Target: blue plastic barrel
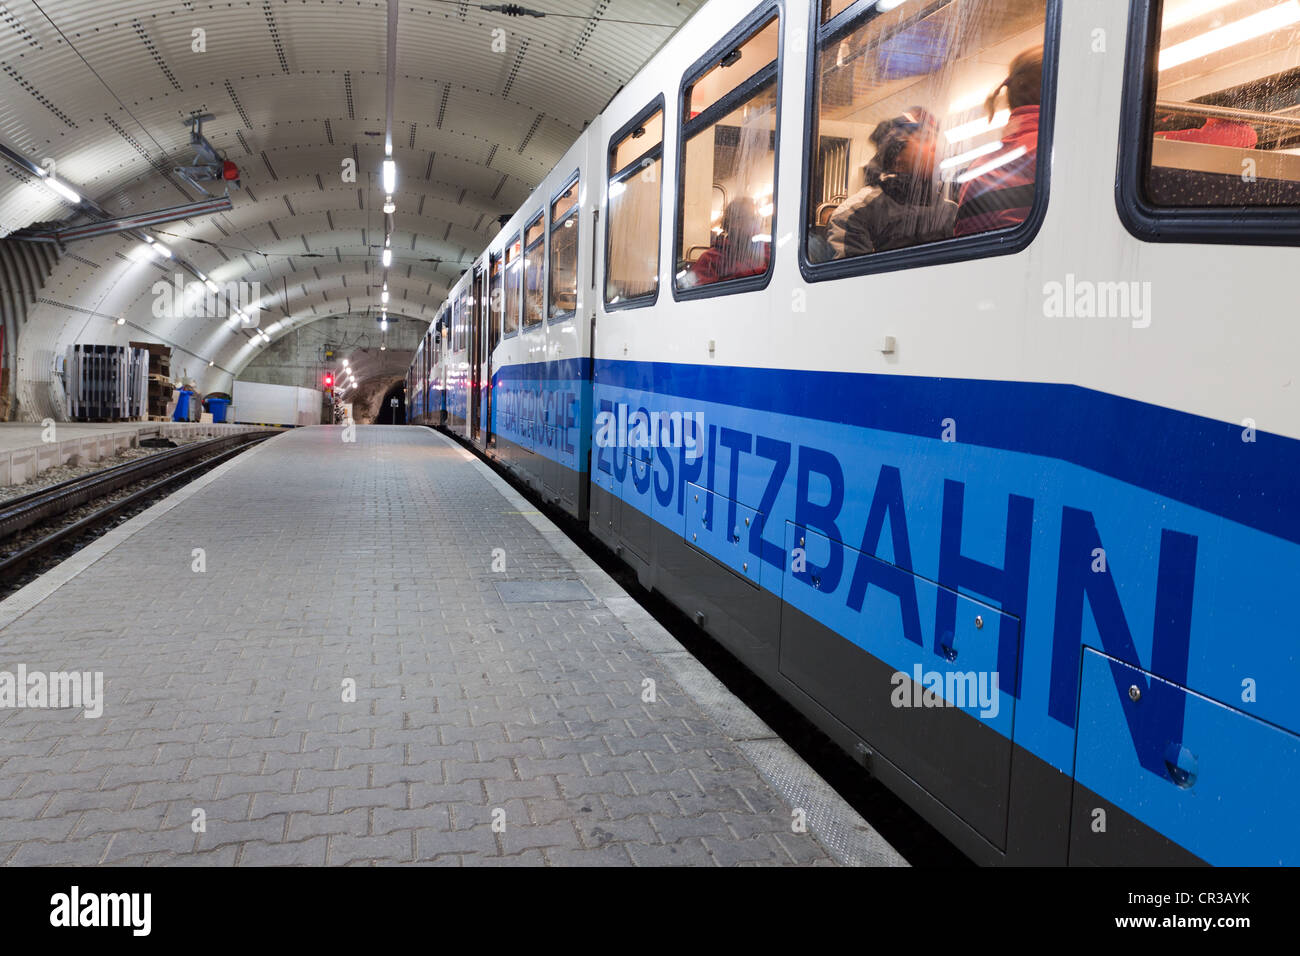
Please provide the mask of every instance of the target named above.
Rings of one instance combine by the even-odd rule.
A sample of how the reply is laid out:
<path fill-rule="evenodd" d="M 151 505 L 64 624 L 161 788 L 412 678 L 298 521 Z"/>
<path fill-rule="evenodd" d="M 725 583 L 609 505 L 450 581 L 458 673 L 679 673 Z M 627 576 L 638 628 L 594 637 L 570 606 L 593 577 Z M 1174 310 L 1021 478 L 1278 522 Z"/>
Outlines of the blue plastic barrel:
<path fill-rule="evenodd" d="M 213 423 L 225 423 L 228 408 L 232 402 L 226 399 L 213 397 L 207 399 L 206 403 L 211 414 Z"/>
<path fill-rule="evenodd" d="M 179 389 L 177 403 L 172 420 L 178 422 L 186 422 L 190 420 L 189 409 L 189 404 L 194 392 L 188 389 Z"/>

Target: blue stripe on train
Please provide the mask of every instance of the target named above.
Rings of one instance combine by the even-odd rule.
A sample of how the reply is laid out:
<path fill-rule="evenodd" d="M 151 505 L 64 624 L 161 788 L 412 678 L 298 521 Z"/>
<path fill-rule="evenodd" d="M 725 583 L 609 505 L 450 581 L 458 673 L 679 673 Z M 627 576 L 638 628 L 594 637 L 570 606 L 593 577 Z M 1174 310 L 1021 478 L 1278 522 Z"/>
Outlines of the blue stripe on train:
<path fill-rule="evenodd" d="M 558 462 L 573 472 L 586 474 L 590 436 L 590 415 L 586 412 L 591 402 L 590 361 L 584 358 L 508 366 L 495 370 L 493 375 L 492 428 L 493 433 L 537 454 Z"/>
<path fill-rule="evenodd" d="M 926 438 L 939 438 L 948 418 L 954 422 L 957 442 L 1070 462 L 1300 543 L 1300 508 L 1292 507 L 1294 476 L 1300 473 L 1300 442 L 1259 431 L 1243 442 L 1244 427 L 1070 385 L 848 373 L 601 361 L 594 368 L 599 384 L 652 392 L 669 391 L 682 400 L 708 402 Z"/>

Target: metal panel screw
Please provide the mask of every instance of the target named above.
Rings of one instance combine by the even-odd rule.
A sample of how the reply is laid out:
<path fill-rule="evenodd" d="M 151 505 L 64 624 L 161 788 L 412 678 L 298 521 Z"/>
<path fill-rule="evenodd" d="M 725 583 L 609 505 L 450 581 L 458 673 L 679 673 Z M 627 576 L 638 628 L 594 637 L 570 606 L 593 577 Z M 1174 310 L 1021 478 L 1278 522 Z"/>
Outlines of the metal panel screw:
<path fill-rule="evenodd" d="M 1135 702 L 1140 701 L 1142 694 L 1141 689 L 1136 685 L 1131 685 L 1128 691 L 1128 695 L 1131 700 Z"/>
<path fill-rule="evenodd" d="M 975 625 L 977 629 L 982 629 L 984 623 L 983 619 L 981 615 L 977 615 L 975 619 Z"/>

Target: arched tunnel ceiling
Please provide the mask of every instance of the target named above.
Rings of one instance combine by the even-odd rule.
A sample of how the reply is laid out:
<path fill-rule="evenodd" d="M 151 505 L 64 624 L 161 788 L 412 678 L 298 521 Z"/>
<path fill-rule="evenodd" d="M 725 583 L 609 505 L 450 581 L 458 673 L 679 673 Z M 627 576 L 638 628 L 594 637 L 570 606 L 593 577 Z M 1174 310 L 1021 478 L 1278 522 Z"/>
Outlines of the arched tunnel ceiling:
<path fill-rule="evenodd" d="M 387 6 L 383 0 L 247 0 L 225 3 L 80 0 L 4 0 L 0 5 L 0 142 L 38 165 L 52 158 L 58 178 L 114 215 L 148 211 L 203 197 L 170 171 L 193 160 L 185 119 L 198 111 L 215 115 L 202 132 L 241 169 L 243 189 L 232 190 L 232 211 L 161 225 L 152 233 L 217 282 L 259 282 L 263 301 L 260 325 L 274 337 L 294 324 L 330 315 L 371 312 L 378 304 L 378 254 L 385 233 L 379 173 L 384 150 Z M 393 144 L 398 173 L 390 286 L 392 315 L 428 322 L 446 290 L 496 230 L 496 216 L 516 210 L 590 119 L 704 0 L 533 0 L 546 18 L 512 17 L 458 0 L 400 2 Z M 175 274 L 176 264 L 140 255 L 140 242 L 125 233 L 70 244 L 29 316 L 17 377 L 39 378 L 68 342 L 158 338 L 190 354 L 190 361 L 235 375 L 262 347 L 255 335 L 211 319 L 154 316 L 154 284 Z M 25 171 L 5 161 L 0 179 L 0 235 L 69 216 L 70 208 Z M 356 182 L 343 181 L 343 161 L 355 160 Z M 200 29 L 205 50 L 193 49 Z"/>

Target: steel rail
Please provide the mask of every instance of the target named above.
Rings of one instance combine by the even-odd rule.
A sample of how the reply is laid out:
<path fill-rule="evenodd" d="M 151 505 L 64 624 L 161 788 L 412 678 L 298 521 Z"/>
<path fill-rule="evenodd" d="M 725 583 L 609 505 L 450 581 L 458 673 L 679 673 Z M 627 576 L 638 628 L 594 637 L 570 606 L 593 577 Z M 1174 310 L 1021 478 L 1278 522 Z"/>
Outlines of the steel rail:
<path fill-rule="evenodd" d="M 45 536 L 32 544 L 0 560 L 0 579 L 58 546 L 63 542 L 81 535 L 110 519 L 120 512 L 153 495 L 170 485 L 187 480 L 199 472 L 209 469 L 246 450 L 249 445 L 273 437 L 266 433 L 249 433 L 238 437 L 249 439 L 231 448 L 227 449 L 149 485 Z M 204 443 L 210 452 L 212 443 Z"/>
<path fill-rule="evenodd" d="M 56 517 L 126 485 L 143 480 L 170 468 L 178 467 L 197 458 L 234 445 L 241 446 L 262 433 L 253 432 L 227 436 L 180 447 L 131 462 L 65 481 L 0 503 L 0 541 L 41 521 Z"/>

